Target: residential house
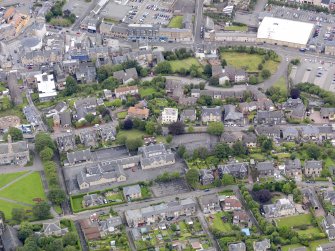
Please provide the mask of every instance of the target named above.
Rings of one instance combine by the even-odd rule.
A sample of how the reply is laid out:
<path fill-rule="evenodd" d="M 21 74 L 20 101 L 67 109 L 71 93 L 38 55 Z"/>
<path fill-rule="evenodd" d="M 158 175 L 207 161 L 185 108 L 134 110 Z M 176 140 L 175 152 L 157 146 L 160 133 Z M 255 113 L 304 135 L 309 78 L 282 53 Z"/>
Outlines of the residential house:
<path fill-rule="evenodd" d="M 293 201 L 293 196 L 289 194 L 288 198 L 285 198 L 279 199 L 273 204 L 271 204 L 263 205 L 263 207 L 266 219 L 267 218 L 274 218 L 287 216 L 296 214 L 296 209 L 295 205 Z"/>
<path fill-rule="evenodd" d="M 283 113 L 284 112 L 277 110 L 279 111 L 257 111 L 257 113 L 254 120 L 255 120 L 255 123 L 259 125 L 263 124 L 270 125 L 275 125 L 282 124 L 286 123 Z"/>
<path fill-rule="evenodd" d="M 93 130 L 82 130 L 84 131 L 80 131 L 79 135 L 80 141 L 85 147 L 94 147 L 98 146 L 98 140 L 96 132 Z"/>
<path fill-rule="evenodd" d="M 286 127 L 282 129 L 282 135 L 283 139 L 289 141 L 293 141 L 299 138 L 299 130 L 298 132 L 297 128 L 293 127 Z"/>
<path fill-rule="evenodd" d="M 67 104 L 63 101 L 58 103 L 57 104 L 54 108 L 53 108 L 49 110 L 46 116 L 47 117 L 51 117 L 56 114 L 62 113 L 62 112 L 66 111 L 67 107 L 68 108 Z"/>
<path fill-rule="evenodd" d="M 197 119 L 196 114 L 196 113 L 195 109 L 185 109 L 187 110 L 183 110 L 180 115 L 180 121 L 187 122 L 192 122 L 196 120 Z"/>
<path fill-rule="evenodd" d="M 95 65 L 91 62 L 84 62 L 80 63 L 78 68 L 76 70 L 75 76 L 77 81 L 81 83 L 92 83 L 96 82 L 97 75 L 96 73 L 96 69 Z"/>
<path fill-rule="evenodd" d="M 208 169 L 201 169 L 200 172 L 200 183 L 203 185 L 209 185 L 213 183 L 215 178 L 214 179 L 213 171 Z"/>
<path fill-rule="evenodd" d="M 86 150 L 82 150 L 73 152 L 68 152 L 67 155 L 67 163 L 64 165 L 74 165 L 84 163 L 92 162 L 96 160 L 94 155 L 93 155 L 89 149 L 84 149 Z"/>
<path fill-rule="evenodd" d="M 220 205 L 219 198 L 218 194 L 209 194 L 211 195 L 201 196 L 199 199 L 199 203 L 202 210 L 204 214 L 213 213 L 221 210 Z"/>
<path fill-rule="evenodd" d="M 204 123 L 214 122 L 218 122 L 222 121 L 222 110 L 220 106 L 217 106 L 213 108 L 211 108 L 203 106 L 202 108 L 201 121 Z"/>
<path fill-rule="evenodd" d="M 244 242 L 240 242 L 238 243 L 233 243 L 228 245 L 228 251 L 246 251 L 246 246 Z"/>
<path fill-rule="evenodd" d="M 77 112 L 75 116 L 75 118 L 79 121 L 84 120 L 86 115 L 89 114 L 91 114 L 96 115 L 97 99 L 93 97 L 87 97 L 89 98 L 85 98 L 77 100 L 74 104 L 74 108 L 75 108 Z"/>
<path fill-rule="evenodd" d="M 301 126 L 300 129 L 301 136 L 303 139 L 308 141 L 313 140 L 317 140 L 319 138 L 319 134 L 320 132 L 318 127 L 316 126 L 308 125 L 306 126 Z"/>
<path fill-rule="evenodd" d="M 328 202 L 333 206 L 335 206 L 335 191 L 329 191 L 327 190 L 323 192 L 323 197 L 324 201 Z"/>
<path fill-rule="evenodd" d="M 59 151 L 62 152 L 66 152 L 72 150 L 73 150 L 76 148 L 75 139 L 75 135 L 71 133 L 66 133 L 68 134 L 64 134 L 57 137 L 56 140 L 57 146 Z"/>
<path fill-rule="evenodd" d="M 164 108 L 162 112 L 162 124 L 170 124 L 176 122 L 177 122 L 178 118 L 178 109 L 176 108 Z"/>
<path fill-rule="evenodd" d="M 59 113 L 60 126 L 65 127 L 70 127 L 72 124 L 72 116 L 71 112 L 68 112 L 67 111 Z"/>
<path fill-rule="evenodd" d="M 114 141 L 116 138 L 116 129 L 111 125 L 105 124 L 107 125 L 102 125 L 98 128 L 97 132 L 100 137 L 101 141 L 105 142 L 108 141 Z"/>
<path fill-rule="evenodd" d="M 285 162 L 285 173 L 287 177 L 293 178 L 297 180 L 301 180 L 302 170 L 300 159 L 296 158 L 294 160 L 288 159 Z"/>
<path fill-rule="evenodd" d="M 135 185 L 123 187 L 123 194 L 125 199 L 128 200 L 138 199 L 142 197 L 141 188 L 139 184 Z"/>
<path fill-rule="evenodd" d="M 333 215 L 329 214 L 322 220 L 322 227 L 323 229 L 326 233 L 330 241 L 335 239 L 335 217 Z"/>
<path fill-rule="evenodd" d="M 99 224 L 99 228 L 100 234 L 103 238 L 104 237 L 115 232 L 118 229 L 116 228 L 123 225 L 121 218 L 122 217 L 117 216 L 115 217 L 111 217 L 111 216 L 105 220 L 101 220 L 98 224 Z"/>
<path fill-rule="evenodd" d="M 258 89 L 258 87 L 253 85 L 249 85 L 248 87 L 247 85 L 247 91 L 248 91 L 252 94 L 253 98 L 255 101 L 259 101 L 268 100 L 267 96 L 262 92 Z"/>
<path fill-rule="evenodd" d="M 320 116 L 324 119 L 328 119 L 330 121 L 335 121 L 335 108 L 330 108 L 322 107 L 320 110 Z"/>
<path fill-rule="evenodd" d="M 269 239 L 265 239 L 261 241 L 255 241 L 253 244 L 254 251 L 266 251 L 270 250 L 271 246 L 270 240 Z"/>
<path fill-rule="evenodd" d="M 230 82 L 237 83 L 246 82 L 248 79 L 247 73 L 245 71 L 241 69 L 237 69 L 233 67 L 229 66 L 225 66 L 224 71 L 224 75 L 228 77 Z"/>
<path fill-rule="evenodd" d="M 131 107 L 129 107 L 128 110 L 128 116 L 132 118 L 137 118 L 145 120 L 149 117 L 149 109 L 145 108 Z"/>
<path fill-rule="evenodd" d="M 191 97 L 198 98 L 200 97 L 200 89 L 191 89 Z"/>
<path fill-rule="evenodd" d="M 183 200 L 173 201 L 169 202 L 138 209 L 130 210 L 125 211 L 125 216 L 128 226 L 133 227 L 139 227 L 156 223 L 159 223 L 160 221 L 171 220 L 177 218 L 181 216 L 189 216 L 193 215 L 196 211 L 196 202 L 192 198 L 182 199 Z"/>
<path fill-rule="evenodd" d="M 59 220 L 55 222 L 47 223 L 43 223 L 43 234 L 46 236 L 62 236 L 68 233 L 68 228 L 61 228 Z"/>
<path fill-rule="evenodd" d="M 141 155 L 140 159 L 140 163 L 143 170 L 148 169 L 160 167 L 168 165 L 171 165 L 175 163 L 175 157 L 171 150 L 165 148 L 164 144 L 160 143 L 161 144 L 154 144 L 152 145 L 139 147 L 138 151 L 139 155 Z"/>
<path fill-rule="evenodd" d="M 307 204 L 310 208 L 311 206 L 314 210 L 318 210 L 320 208 L 320 204 L 318 200 L 317 196 L 313 188 L 304 188 L 303 190 L 302 188 L 302 193 L 304 196 L 304 204 Z"/>
<path fill-rule="evenodd" d="M 121 182 L 126 181 L 126 176 L 122 167 L 121 166 L 108 163 L 100 163 L 87 167 L 85 171 L 81 171 L 77 176 L 77 182 L 79 186 L 80 189 L 87 189 L 91 186 L 99 185 L 117 182 Z"/>
<path fill-rule="evenodd" d="M 242 209 L 242 205 L 240 201 L 234 196 L 227 196 L 227 197 L 221 200 L 220 199 L 220 204 L 223 211 L 231 211 L 240 210 Z"/>
<path fill-rule="evenodd" d="M 319 177 L 321 173 L 323 167 L 322 165 L 322 161 L 312 160 L 308 161 L 305 161 L 304 172 L 305 175 L 309 177 Z"/>
<path fill-rule="evenodd" d="M 242 179 L 247 177 L 248 171 L 248 163 L 246 162 L 239 163 L 237 162 L 231 162 L 233 163 L 228 163 L 224 165 L 219 165 L 218 167 L 218 171 L 220 178 L 222 178 L 224 174 L 229 174 L 236 178 L 238 178 Z"/>
<path fill-rule="evenodd" d="M 249 148 L 253 148 L 257 146 L 257 136 L 253 133 L 244 133 L 242 136 L 242 143 Z"/>
<path fill-rule="evenodd" d="M 1 143 L 0 146 L 0 165 L 9 165 L 13 164 L 14 165 L 23 166 L 27 164 L 30 160 L 29 148 L 27 142 L 25 141 L 12 142 L 12 138 L 9 134 L 8 137 L 7 143 Z"/>
<path fill-rule="evenodd" d="M 257 163 L 255 168 L 256 168 L 258 175 L 258 177 L 273 177 L 274 173 L 274 166 L 273 162 L 269 161 L 264 161 L 266 162 L 259 162 Z"/>
<path fill-rule="evenodd" d="M 224 124 L 231 125 L 242 125 L 243 123 L 243 114 L 239 112 L 236 111 L 236 107 L 233 105 L 224 105 L 224 119 L 223 117 Z"/>
<path fill-rule="evenodd" d="M 235 143 L 239 141 L 239 138 L 232 132 L 224 132 L 221 134 L 220 141 L 221 142 L 223 142 L 229 145 L 230 146 L 231 146 Z"/>
<path fill-rule="evenodd" d="M 120 87 L 115 89 L 115 94 L 116 98 L 122 98 L 128 95 L 135 95 L 139 93 L 138 88 L 137 86 L 126 86 L 124 87 Z"/>
<path fill-rule="evenodd" d="M 84 196 L 83 197 L 83 202 L 82 200 L 83 206 L 84 208 L 88 207 L 92 207 L 102 205 L 104 204 L 104 198 L 101 196 L 97 194 L 88 194 Z"/>
<path fill-rule="evenodd" d="M 107 89 L 104 89 L 103 92 L 103 96 L 105 100 L 111 100 L 113 97 L 112 91 Z"/>
<path fill-rule="evenodd" d="M 281 135 L 281 129 L 279 127 L 273 126 L 256 126 L 255 129 L 256 135 L 261 136 L 259 135 L 265 136 L 272 139 L 280 139 Z"/>
<path fill-rule="evenodd" d="M 250 226 L 251 224 L 251 220 L 249 216 L 245 210 L 238 210 L 233 212 L 233 223 L 234 225 L 245 226 Z"/>
<path fill-rule="evenodd" d="M 283 105 L 282 108 L 284 111 L 285 109 L 285 113 L 288 113 L 288 117 L 295 120 L 303 120 L 305 116 L 306 107 L 304 105 L 301 99 L 300 98 L 296 99 L 289 98 Z"/>
<path fill-rule="evenodd" d="M 129 69 L 124 70 L 126 71 L 121 70 L 113 73 L 113 77 L 115 78 L 124 84 L 127 84 L 139 78 L 138 77 L 138 76 L 136 68 L 131 68 Z"/>

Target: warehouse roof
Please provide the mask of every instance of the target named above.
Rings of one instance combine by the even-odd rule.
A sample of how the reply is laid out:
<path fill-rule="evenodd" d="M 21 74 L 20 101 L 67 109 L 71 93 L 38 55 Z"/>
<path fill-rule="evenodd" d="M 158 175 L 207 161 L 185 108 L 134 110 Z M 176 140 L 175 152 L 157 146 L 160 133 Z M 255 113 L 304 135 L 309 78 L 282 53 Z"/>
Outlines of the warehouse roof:
<path fill-rule="evenodd" d="M 314 27 L 314 24 L 303 22 L 301 22 L 284 19 L 269 17 L 264 17 L 264 18 L 259 27 L 257 35 L 257 38 L 262 39 L 269 39 L 297 44 L 306 45 L 310 37 Z"/>

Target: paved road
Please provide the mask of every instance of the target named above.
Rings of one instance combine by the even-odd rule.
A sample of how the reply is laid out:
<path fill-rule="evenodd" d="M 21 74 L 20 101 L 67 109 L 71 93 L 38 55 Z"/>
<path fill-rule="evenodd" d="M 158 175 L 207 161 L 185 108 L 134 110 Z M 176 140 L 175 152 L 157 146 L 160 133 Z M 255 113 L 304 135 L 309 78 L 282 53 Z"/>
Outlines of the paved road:
<path fill-rule="evenodd" d="M 195 20 L 194 27 L 194 43 L 197 44 L 201 42 L 202 42 L 202 38 L 200 36 L 200 29 L 202 25 L 203 21 L 203 0 L 196 0 Z"/>

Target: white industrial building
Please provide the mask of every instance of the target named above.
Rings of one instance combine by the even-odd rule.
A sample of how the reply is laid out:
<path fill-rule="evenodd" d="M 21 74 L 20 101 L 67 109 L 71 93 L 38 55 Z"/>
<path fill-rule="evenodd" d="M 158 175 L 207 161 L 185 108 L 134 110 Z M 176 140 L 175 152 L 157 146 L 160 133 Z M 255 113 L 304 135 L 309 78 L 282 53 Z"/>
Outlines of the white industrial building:
<path fill-rule="evenodd" d="M 35 75 L 35 76 L 37 83 L 39 97 L 40 101 L 44 101 L 52 99 L 57 95 L 55 83 L 54 78 L 55 77 L 51 74 L 47 75 L 49 74 L 43 73 L 45 74 L 41 74 Z"/>
<path fill-rule="evenodd" d="M 306 46 L 314 31 L 314 24 L 310 23 L 295 21 L 284 19 L 269 17 L 264 17 L 258 29 L 257 37 L 257 41 L 260 42 L 273 44 L 280 45 L 297 48 L 306 47 Z"/>

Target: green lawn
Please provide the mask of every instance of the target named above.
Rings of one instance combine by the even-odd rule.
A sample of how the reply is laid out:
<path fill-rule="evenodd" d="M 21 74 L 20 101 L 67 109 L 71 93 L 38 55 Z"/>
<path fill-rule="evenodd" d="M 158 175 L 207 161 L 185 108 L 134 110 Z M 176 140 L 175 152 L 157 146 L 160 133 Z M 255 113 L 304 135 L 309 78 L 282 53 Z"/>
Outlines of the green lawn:
<path fill-rule="evenodd" d="M 212 226 L 213 228 L 225 233 L 230 232 L 232 230 L 231 225 L 230 223 L 224 223 L 221 218 L 221 217 L 225 215 L 225 212 L 219 212 L 214 215 L 214 218 Z"/>
<path fill-rule="evenodd" d="M 13 207 L 14 208 L 22 208 L 26 210 L 30 210 L 31 209 L 30 207 L 26 207 L 22 205 L 5 201 L 4 201 L 0 199 L 0 210 L 4 212 L 6 220 L 7 219 L 11 219 L 11 215 Z"/>
<path fill-rule="evenodd" d="M 324 161 L 324 165 L 327 169 L 328 168 L 332 166 L 335 166 L 335 162 L 329 157 L 327 157 Z"/>
<path fill-rule="evenodd" d="M 141 192 L 142 198 L 150 198 L 151 196 L 150 188 L 147 186 L 141 186 Z"/>
<path fill-rule="evenodd" d="M 181 60 L 175 60 L 169 61 L 170 64 L 173 72 L 177 72 L 178 71 L 182 68 L 189 70 L 192 65 L 194 65 L 198 67 L 202 67 L 202 66 L 196 58 L 191 57 Z"/>
<path fill-rule="evenodd" d="M 314 234 L 320 234 L 321 232 L 319 228 L 315 227 L 309 227 L 308 229 L 304 230 L 296 230 L 296 232 L 297 232 L 299 236 L 307 236 L 309 237 Z"/>
<path fill-rule="evenodd" d="M 262 59 L 263 59 L 262 55 L 234 52 L 224 52 L 222 53 L 221 54 L 221 58 L 226 60 L 228 64 L 238 68 L 242 68 L 246 69 L 247 72 L 259 72 L 258 67 L 258 65 L 262 63 Z M 279 63 L 272 60 L 269 60 L 265 62 L 263 69 L 268 69 L 272 74 L 276 72 Z"/>
<path fill-rule="evenodd" d="M 274 84 L 274 85 L 272 86 L 277 87 L 282 91 L 286 93 L 287 93 L 287 86 L 285 77 L 280 77 Z"/>
<path fill-rule="evenodd" d="M 289 251 L 289 249 L 297 248 L 303 246 L 300 244 L 294 244 L 290 245 L 286 245 L 281 247 L 281 250 L 284 251 Z"/>
<path fill-rule="evenodd" d="M 27 172 L 16 172 L 16 173 L 0 174 L 0 188 L 14 180 L 19 177 L 25 174 Z"/>
<path fill-rule="evenodd" d="M 127 111 L 125 111 L 117 113 L 117 118 L 120 119 L 125 119 L 127 115 Z"/>
<path fill-rule="evenodd" d="M 118 201 L 118 200 L 122 201 L 124 200 L 123 198 L 123 194 L 120 192 L 116 192 L 106 197 L 108 200 Z"/>
<path fill-rule="evenodd" d="M 231 31 L 242 31 L 244 32 L 248 30 L 248 27 L 246 26 L 241 26 L 233 25 L 231 26 L 226 26 L 225 25 L 224 30 Z"/>
<path fill-rule="evenodd" d="M 81 210 L 83 208 L 82 203 L 82 197 L 71 197 L 72 203 L 72 207 L 73 211 L 76 211 L 74 212 Z"/>
<path fill-rule="evenodd" d="M 286 226 L 290 228 L 293 227 L 295 227 L 303 225 L 311 225 L 311 222 L 312 218 L 311 214 L 301 214 L 303 215 L 292 216 L 279 219 L 276 220 L 278 227 Z"/>
<path fill-rule="evenodd" d="M 36 203 L 32 200 L 35 198 L 40 198 L 44 200 L 46 199 L 45 193 L 43 187 L 40 175 L 38 172 L 34 172 L 23 178 L 19 180 L 3 190 L 0 191 L 0 196 L 3 197 L 17 201 L 22 202 L 32 205 Z"/>
<path fill-rule="evenodd" d="M 154 88 L 150 87 L 146 88 L 140 88 L 139 91 L 141 98 L 143 98 L 147 96 L 152 95 L 152 94 L 157 92 L 156 91 Z"/>
<path fill-rule="evenodd" d="M 148 135 L 143 131 L 142 131 L 135 129 L 131 129 L 133 130 L 120 130 L 117 135 L 117 139 L 119 137 L 125 136 L 127 138 L 133 138 L 131 139 L 141 138 L 146 135 Z M 156 138 L 157 142 L 161 142 L 164 143 L 166 142 L 165 137 L 161 136 L 157 136 Z"/>
<path fill-rule="evenodd" d="M 170 21 L 168 25 L 169 28 L 183 28 L 183 23 L 182 25 L 183 20 L 183 16 L 174 16 Z"/>
<path fill-rule="evenodd" d="M 329 240 L 327 239 L 320 239 L 322 240 L 318 240 L 310 242 L 309 243 L 310 251 L 315 251 L 317 247 L 321 244 L 329 243 Z"/>
<path fill-rule="evenodd" d="M 251 155 L 250 153 L 250 158 L 253 159 L 255 159 L 257 161 L 262 161 L 266 160 L 266 156 L 262 155 L 264 154 L 258 153 L 252 153 Z"/>

